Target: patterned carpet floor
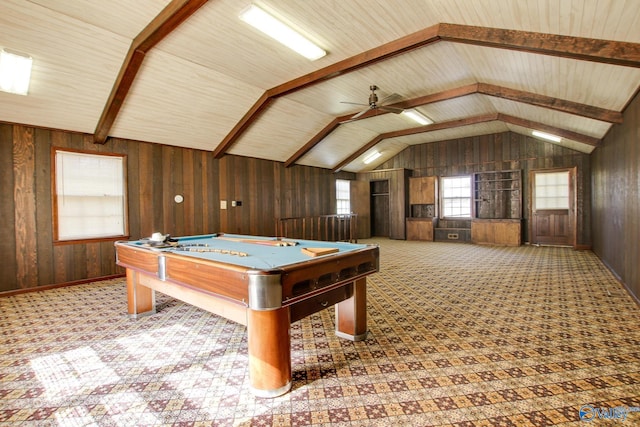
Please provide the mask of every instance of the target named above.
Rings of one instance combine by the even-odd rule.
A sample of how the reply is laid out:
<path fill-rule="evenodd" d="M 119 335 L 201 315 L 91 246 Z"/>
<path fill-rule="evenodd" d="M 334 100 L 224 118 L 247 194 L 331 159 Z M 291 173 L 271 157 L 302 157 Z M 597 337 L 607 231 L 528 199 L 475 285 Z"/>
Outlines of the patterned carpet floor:
<path fill-rule="evenodd" d="M 380 272 L 368 278 L 368 340 L 356 343 L 335 337 L 332 307 L 291 325 L 293 382 L 292 392 L 273 399 L 256 398 L 249 392 L 246 328 L 158 293 L 159 311 L 155 315 L 131 321 L 126 315 L 126 296 L 124 278 L 0 298 L 0 425 L 51 426 L 145 426 L 168 425 L 201 426 L 516 426 L 583 425 L 590 419 L 593 425 L 640 425 L 640 354 L 640 308 L 592 252 L 558 248 L 524 246 L 515 248 L 489 247 L 455 243 L 426 243 L 380 239 Z"/>

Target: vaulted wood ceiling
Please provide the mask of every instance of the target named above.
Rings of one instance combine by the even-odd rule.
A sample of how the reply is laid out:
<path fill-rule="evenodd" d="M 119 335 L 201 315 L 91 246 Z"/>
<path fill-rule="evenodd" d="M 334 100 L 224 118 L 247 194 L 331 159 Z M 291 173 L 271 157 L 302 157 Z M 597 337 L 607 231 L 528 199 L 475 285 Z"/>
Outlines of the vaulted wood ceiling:
<path fill-rule="evenodd" d="M 231 154 L 281 161 L 287 166 L 298 164 L 357 172 L 371 169 L 410 145 L 506 131 L 529 135 L 536 129 L 564 137 L 560 145 L 582 152 L 590 153 L 612 127 L 622 122 L 622 112 L 640 86 L 640 2 L 620 1 L 495 0 L 491 1 L 445 0 L 344 1 L 308 0 L 258 1 L 254 2 L 295 26 L 329 52 L 327 56 L 312 62 L 284 48 L 237 18 L 250 1 L 224 0 L 88 0 L 80 2 L 61 0 L 3 0 L 0 4 L 0 46 L 29 54 L 35 59 L 29 96 L 0 93 L 0 120 L 95 134 L 96 144 L 114 137 L 208 150 L 218 157 Z M 404 117 L 377 109 L 350 120 L 361 108 L 341 101 L 367 104 L 370 84 L 378 85 L 380 100 L 395 93 L 392 107 L 417 109 L 436 123 L 420 127 Z M 374 147 L 383 154 L 376 162 L 365 166 L 361 159 Z"/>

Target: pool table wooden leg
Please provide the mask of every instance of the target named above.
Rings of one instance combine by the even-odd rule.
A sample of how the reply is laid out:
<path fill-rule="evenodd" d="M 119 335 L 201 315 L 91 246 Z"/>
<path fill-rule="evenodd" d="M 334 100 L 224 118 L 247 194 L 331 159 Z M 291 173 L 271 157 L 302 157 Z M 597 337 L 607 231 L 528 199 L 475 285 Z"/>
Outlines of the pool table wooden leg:
<path fill-rule="evenodd" d="M 128 313 L 130 317 L 135 318 L 156 313 L 155 300 L 155 291 L 147 286 L 140 284 L 139 278 L 140 274 L 131 269 L 126 269 L 127 283 Z"/>
<path fill-rule="evenodd" d="M 366 291 L 366 278 L 361 278 L 353 282 L 354 292 L 352 297 L 335 305 L 336 327 L 336 336 L 354 341 L 361 341 L 366 339 L 367 335 Z"/>
<path fill-rule="evenodd" d="M 257 397 L 276 397 L 286 393 L 291 389 L 292 382 L 290 338 L 290 320 L 289 307 L 269 310 L 259 310 L 247 309 L 248 350 L 249 354 L 249 375 L 251 390 Z"/>

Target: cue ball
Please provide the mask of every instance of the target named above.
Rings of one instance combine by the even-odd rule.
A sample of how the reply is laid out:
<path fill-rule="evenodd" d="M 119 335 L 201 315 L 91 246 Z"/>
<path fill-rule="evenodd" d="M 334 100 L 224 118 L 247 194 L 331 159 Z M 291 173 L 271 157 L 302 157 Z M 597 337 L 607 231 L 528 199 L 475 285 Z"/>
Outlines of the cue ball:
<path fill-rule="evenodd" d="M 184 199 L 182 195 L 177 195 L 174 197 L 174 201 L 177 203 L 182 203 Z"/>

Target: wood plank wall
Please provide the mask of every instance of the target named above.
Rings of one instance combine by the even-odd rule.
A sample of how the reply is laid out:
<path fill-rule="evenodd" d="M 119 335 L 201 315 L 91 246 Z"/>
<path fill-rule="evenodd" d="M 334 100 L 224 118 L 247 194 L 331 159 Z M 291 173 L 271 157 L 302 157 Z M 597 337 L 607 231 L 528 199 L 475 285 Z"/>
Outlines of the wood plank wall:
<path fill-rule="evenodd" d="M 593 211 L 593 250 L 624 284 L 640 304 L 640 122 L 640 95 L 636 97 L 625 110 L 623 125 L 614 126 L 604 139 L 602 145 L 592 153 Z"/>
<path fill-rule="evenodd" d="M 591 168 L 589 155 L 530 137 L 510 132 L 410 146 L 375 169 L 387 169 L 404 168 L 412 170 L 412 176 L 452 176 L 484 171 L 497 171 L 522 169 L 523 189 L 528 189 L 528 171 L 534 169 L 560 168 L 577 166 L 578 218 L 577 245 L 587 247 L 591 245 Z M 523 197 L 523 240 L 528 241 L 529 196 L 525 190 Z"/>
<path fill-rule="evenodd" d="M 275 235 L 275 217 L 312 216 L 335 213 L 335 178 L 353 179 L 356 175 L 347 173 L 333 174 L 328 170 L 301 166 L 285 168 L 283 163 L 232 156 L 217 161 L 210 152 L 118 139 L 109 139 L 105 145 L 93 144 L 91 135 L 12 124 L 0 124 L 0 229 L 3 233 L 0 242 L 0 256 L 4 263 L 0 271 L 0 292 L 83 280 L 121 274 L 122 270 L 115 265 L 115 250 L 112 242 L 53 245 L 51 189 L 51 146 L 56 147 L 123 154 L 127 154 L 129 229 L 131 238 L 137 239 L 158 231 L 176 236 L 224 232 L 251 234 Z M 184 203 L 176 204 L 173 197 L 178 194 L 184 197 Z M 220 210 L 220 200 L 227 200 L 228 209 Z M 231 200 L 240 200 L 243 206 L 231 207 Z"/>

